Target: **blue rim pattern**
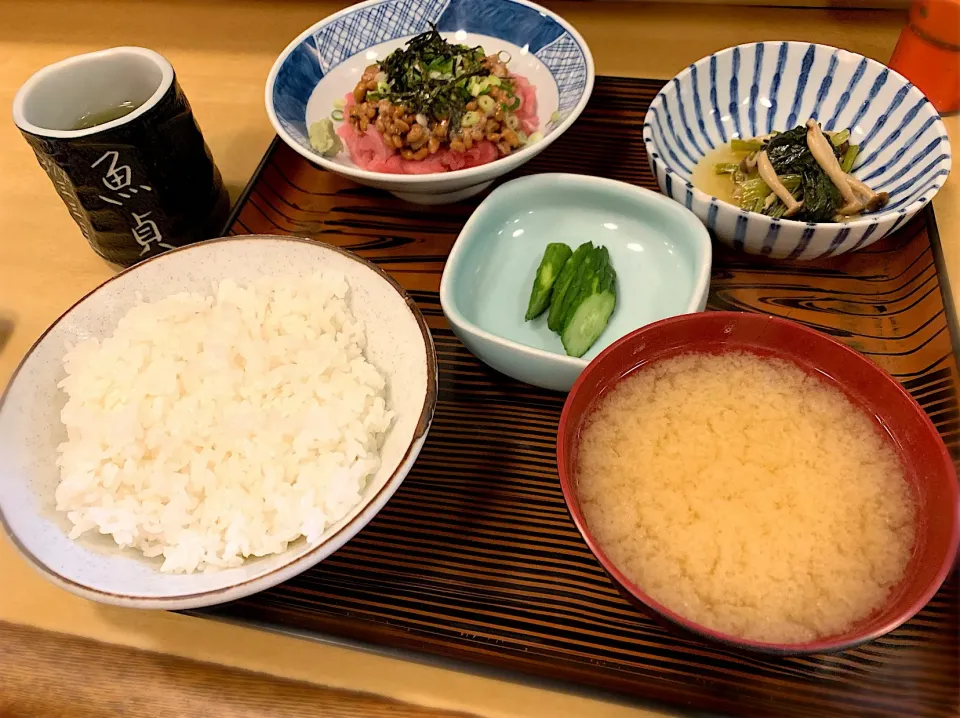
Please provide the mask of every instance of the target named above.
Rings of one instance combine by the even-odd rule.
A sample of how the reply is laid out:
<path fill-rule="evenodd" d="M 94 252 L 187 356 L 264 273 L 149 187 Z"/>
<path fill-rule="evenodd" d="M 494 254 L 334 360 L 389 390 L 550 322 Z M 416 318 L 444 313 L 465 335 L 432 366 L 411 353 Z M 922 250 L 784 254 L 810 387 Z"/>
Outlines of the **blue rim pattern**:
<path fill-rule="evenodd" d="M 527 49 L 549 70 L 557 86 L 560 112 L 569 111 L 581 101 L 587 85 L 587 65 L 585 53 L 579 42 L 557 21 L 533 6 L 510 0 L 385 0 L 372 4 L 364 4 L 318 28 L 289 53 L 278 70 L 272 93 L 273 106 L 281 126 L 292 138 L 306 149 L 310 149 L 306 124 L 306 106 L 313 91 L 326 74 L 351 57 L 377 44 L 412 36 L 428 30 L 432 22 L 443 32 L 464 31 L 496 38 Z"/>
<path fill-rule="evenodd" d="M 692 64 L 664 87 L 652 103 L 646 117 L 644 132 L 652 168 L 664 192 L 697 213 L 709 229 L 736 248 L 776 256 L 811 258 L 858 249 L 897 229 L 939 190 L 950 170 L 951 152 L 944 125 L 928 100 L 913 85 L 881 64 L 836 48 L 799 42 L 763 42 L 733 47 Z M 853 173 L 876 189 L 890 193 L 890 203 L 881 211 L 851 224 L 771 223 L 771 219 L 740 210 L 694 190 L 689 182 L 696 164 L 711 149 L 736 137 L 747 137 L 795 127 L 813 116 L 829 131 L 850 127 L 861 149 Z"/>

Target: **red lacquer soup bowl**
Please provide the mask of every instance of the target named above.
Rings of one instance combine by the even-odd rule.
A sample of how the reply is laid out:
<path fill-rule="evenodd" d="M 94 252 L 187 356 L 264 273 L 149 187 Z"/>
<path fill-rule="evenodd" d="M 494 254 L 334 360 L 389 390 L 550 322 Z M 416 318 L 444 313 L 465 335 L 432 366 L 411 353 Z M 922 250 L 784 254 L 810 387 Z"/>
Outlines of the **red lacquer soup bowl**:
<path fill-rule="evenodd" d="M 565 402 L 558 432 L 557 457 L 561 486 L 570 514 L 592 552 L 626 595 L 653 612 L 654 616 L 703 638 L 750 650 L 781 654 L 797 654 L 842 650 L 881 636 L 910 619 L 934 596 L 953 566 L 958 544 L 958 488 L 955 467 L 939 435 L 924 411 L 896 380 L 857 352 L 817 332 L 796 323 L 765 315 L 730 312 L 709 312 L 674 317 L 641 328 L 611 345 L 584 369 Z M 850 400 L 866 412 L 899 453 L 917 503 L 918 519 L 914 551 L 901 582 L 892 589 L 885 605 L 843 633 L 806 643 L 784 644 L 746 640 L 711 629 L 687 619 L 654 600 L 616 568 L 593 537 L 579 508 L 576 473 L 578 441 L 583 422 L 599 399 L 623 377 L 654 362 L 685 353 L 721 353 L 731 351 L 742 351 L 789 361 L 843 391 Z"/>

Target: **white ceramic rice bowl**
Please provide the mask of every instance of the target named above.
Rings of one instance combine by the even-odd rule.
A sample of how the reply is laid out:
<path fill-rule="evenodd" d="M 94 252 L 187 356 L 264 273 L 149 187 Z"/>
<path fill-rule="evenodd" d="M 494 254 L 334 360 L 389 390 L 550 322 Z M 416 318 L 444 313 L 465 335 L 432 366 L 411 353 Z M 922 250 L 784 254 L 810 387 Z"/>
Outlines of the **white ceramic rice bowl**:
<path fill-rule="evenodd" d="M 376 266 L 340 249 L 303 239 L 245 236 L 200 243 L 159 255 L 116 275 L 75 304 L 42 335 L 18 367 L 0 401 L 0 523 L 20 553 L 49 580 L 71 592 L 99 602 L 138 608 L 188 609 L 234 600 L 283 582 L 328 557 L 362 529 L 390 499 L 412 467 L 427 436 L 436 403 L 437 365 L 432 339 L 421 313 L 398 285 Z M 121 317 L 134 305 L 137 291 L 150 301 L 184 291 L 212 293 L 213 283 L 230 277 L 243 285 L 263 275 L 292 274 L 302 276 L 326 269 L 342 272 L 349 282 L 351 311 L 365 324 L 367 340 L 365 355 L 386 378 L 388 405 L 396 417 L 383 442 L 381 468 L 365 489 L 362 502 L 311 545 L 301 539 L 279 554 L 248 560 L 239 568 L 188 574 L 160 573 L 161 558 L 147 559 L 134 549 L 120 549 L 109 536 L 88 532 L 75 541 L 67 538 L 71 525 L 65 515 L 55 510 L 54 492 L 59 482 L 56 447 L 67 438 L 59 416 L 67 397 L 56 385 L 66 375 L 62 363 L 66 343 L 110 335 Z"/>

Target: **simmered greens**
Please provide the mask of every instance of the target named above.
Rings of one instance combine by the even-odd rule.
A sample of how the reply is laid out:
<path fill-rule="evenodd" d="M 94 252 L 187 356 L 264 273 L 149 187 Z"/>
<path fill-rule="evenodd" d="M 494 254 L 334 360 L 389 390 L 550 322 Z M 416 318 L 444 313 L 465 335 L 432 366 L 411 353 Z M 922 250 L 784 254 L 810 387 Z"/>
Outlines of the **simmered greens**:
<path fill-rule="evenodd" d="M 800 183 L 791 193 L 803 205 L 796 218 L 812 222 L 830 222 L 843 202 L 840 193 L 814 158 L 807 144 L 807 128 L 800 126 L 792 130 L 776 134 L 767 141 L 764 149 L 777 176 L 790 175 L 800 176 Z M 769 215 L 774 216 L 782 216 L 787 210 L 786 204 L 779 200 L 770 207 Z M 836 155 L 840 156 L 839 148 L 830 144 Z"/>
<path fill-rule="evenodd" d="M 804 126 L 758 138 L 733 140 L 730 144 L 730 151 L 742 155 L 739 162 L 726 162 L 714 165 L 716 174 L 730 174 L 735 187 L 732 195 L 741 208 L 779 218 L 783 217 L 810 222 L 831 222 L 864 212 L 878 209 L 886 204 L 889 196 L 884 192 L 876 192 L 850 174 L 860 149 L 851 143 L 849 130 L 825 134 L 817 122 L 810 120 Z"/>

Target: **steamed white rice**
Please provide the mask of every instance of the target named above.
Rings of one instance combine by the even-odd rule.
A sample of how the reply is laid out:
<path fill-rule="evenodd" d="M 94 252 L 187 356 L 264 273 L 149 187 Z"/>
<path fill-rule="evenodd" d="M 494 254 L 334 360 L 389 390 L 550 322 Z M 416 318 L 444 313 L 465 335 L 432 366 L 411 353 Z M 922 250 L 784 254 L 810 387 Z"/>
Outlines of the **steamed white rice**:
<path fill-rule="evenodd" d="M 61 414 L 69 439 L 58 447 L 61 476 L 55 503 L 73 524 L 72 539 L 94 529 L 111 536 L 121 547 L 134 547 L 148 557 L 162 556 L 164 573 L 239 566 L 246 557 L 278 553 L 302 536 L 312 543 L 360 502 L 366 483 L 380 469 L 379 447 L 393 416 L 386 406 L 384 377 L 364 357 L 365 329 L 351 314 L 347 301 L 348 286 L 343 276 L 327 273 L 304 277 L 269 277 L 242 288 L 229 279 L 220 283 L 213 296 L 182 293 L 151 303 L 139 303 L 122 318 L 111 338 L 87 340 L 67 351 L 64 361 L 67 377 L 59 384 L 70 398 Z"/>

